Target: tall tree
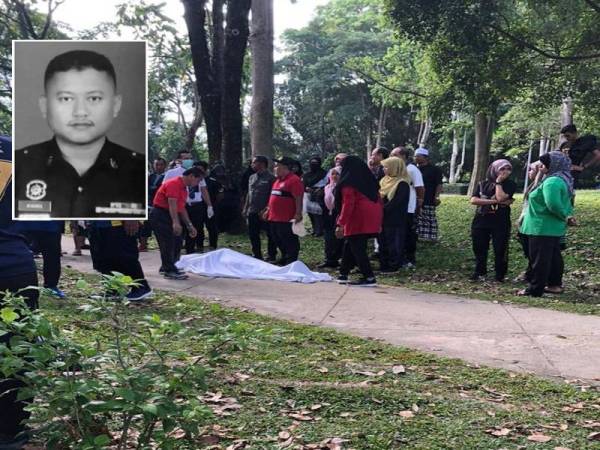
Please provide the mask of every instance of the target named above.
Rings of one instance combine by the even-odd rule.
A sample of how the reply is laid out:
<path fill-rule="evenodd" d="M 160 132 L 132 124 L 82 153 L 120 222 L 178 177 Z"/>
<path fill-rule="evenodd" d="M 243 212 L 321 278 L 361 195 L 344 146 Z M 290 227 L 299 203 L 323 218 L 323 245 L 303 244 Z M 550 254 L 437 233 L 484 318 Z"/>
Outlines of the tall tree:
<path fill-rule="evenodd" d="M 273 0 L 253 0 L 251 10 L 252 16 L 250 40 L 252 60 L 252 97 L 250 131 L 252 152 L 253 156 L 258 154 L 273 157 L 273 112 L 274 90 L 274 67 L 273 52 L 274 48 L 273 41 L 274 37 L 273 18 Z"/>

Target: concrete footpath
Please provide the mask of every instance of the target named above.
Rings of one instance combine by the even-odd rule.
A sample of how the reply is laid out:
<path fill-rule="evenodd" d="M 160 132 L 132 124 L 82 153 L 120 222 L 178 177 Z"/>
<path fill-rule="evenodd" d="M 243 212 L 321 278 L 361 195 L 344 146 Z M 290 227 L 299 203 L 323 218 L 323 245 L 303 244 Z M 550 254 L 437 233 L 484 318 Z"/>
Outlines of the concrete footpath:
<path fill-rule="evenodd" d="M 333 282 L 304 285 L 298 283 L 212 278 L 191 274 L 188 280 L 180 281 L 167 280 L 158 274 L 160 259 L 157 251 L 139 254 L 148 282 L 153 288 L 216 301 L 228 306 L 243 307 L 258 313 L 302 323 L 327 327 L 358 336 L 381 339 L 392 344 L 422 350 L 436 355 L 463 359 L 468 362 L 545 376 L 584 380 L 596 384 L 600 381 L 600 317 L 579 315 L 548 310 L 474 300 L 450 295 L 426 293 L 403 288 L 382 286 L 375 288 L 347 287 Z M 93 272 L 88 250 L 80 257 L 70 256 L 73 246 L 72 239 L 63 238 L 63 249 L 69 253 L 63 257 L 63 265 L 84 272 Z"/>

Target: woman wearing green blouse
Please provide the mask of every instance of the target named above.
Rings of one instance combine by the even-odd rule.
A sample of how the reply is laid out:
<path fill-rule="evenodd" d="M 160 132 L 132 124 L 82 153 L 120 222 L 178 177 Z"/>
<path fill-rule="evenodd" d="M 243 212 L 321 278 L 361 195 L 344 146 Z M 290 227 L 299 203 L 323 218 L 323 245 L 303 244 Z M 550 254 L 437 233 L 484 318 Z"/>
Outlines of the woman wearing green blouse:
<path fill-rule="evenodd" d="M 571 162 L 567 156 L 558 151 L 553 151 L 539 157 L 542 164 L 541 170 L 545 175 L 541 183 L 529 193 L 527 208 L 519 231 L 528 238 L 530 271 L 529 276 L 529 286 L 518 294 L 538 297 L 543 295 L 545 286 L 562 286 L 562 278 L 564 267 L 562 256 L 560 250 L 560 238 L 566 234 L 567 223 L 574 224 L 572 213 L 573 179 L 570 172 Z"/>

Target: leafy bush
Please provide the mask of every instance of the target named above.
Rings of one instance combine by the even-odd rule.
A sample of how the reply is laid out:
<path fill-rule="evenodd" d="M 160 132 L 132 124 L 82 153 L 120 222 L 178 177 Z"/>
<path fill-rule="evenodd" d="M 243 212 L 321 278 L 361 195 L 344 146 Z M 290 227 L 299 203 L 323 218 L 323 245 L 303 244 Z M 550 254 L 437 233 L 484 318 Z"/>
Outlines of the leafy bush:
<path fill-rule="evenodd" d="M 192 441 L 212 414 L 199 395 L 205 388 L 205 368 L 200 365 L 201 357 L 190 359 L 187 353 L 161 350 L 161 344 L 174 339 L 184 339 L 187 331 L 180 324 L 163 320 L 156 314 L 146 316 L 142 322 L 132 323 L 124 296 L 133 283 L 130 277 L 115 273 L 111 276 L 103 276 L 102 284 L 105 290 L 118 293 L 122 301 L 92 300 L 81 306 L 82 316 L 73 321 L 81 329 L 105 330 L 106 336 L 98 336 L 93 344 L 78 344 L 68 337 L 68 329 L 62 332 L 46 319 L 42 311 L 30 311 L 20 296 L 7 295 L 0 311 L 0 335 L 11 334 L 10 345 L 0 345 L 0 371 L 4 377 L 22 380 L 25 384 L 18 398 L 28 400 L 31 417 L 28 424 L 50 449 L 146 448 L 196 448 Z M 85 282 L 79 280 L 77 288 L 90 289 Z"/>

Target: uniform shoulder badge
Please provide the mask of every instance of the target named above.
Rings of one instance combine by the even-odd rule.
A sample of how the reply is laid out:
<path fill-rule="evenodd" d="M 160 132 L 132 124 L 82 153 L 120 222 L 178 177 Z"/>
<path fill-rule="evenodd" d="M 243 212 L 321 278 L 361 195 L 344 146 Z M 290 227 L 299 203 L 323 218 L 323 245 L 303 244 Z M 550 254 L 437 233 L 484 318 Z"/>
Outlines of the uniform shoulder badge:
<path fill-rule="evenodd" d="M 37 201 L 43 199 L 46 195 L 47 187 L 47 183 L 42 180 L 36 179 L 28 182 L 26 186 L 26 197 L 31 200 Z"/>

